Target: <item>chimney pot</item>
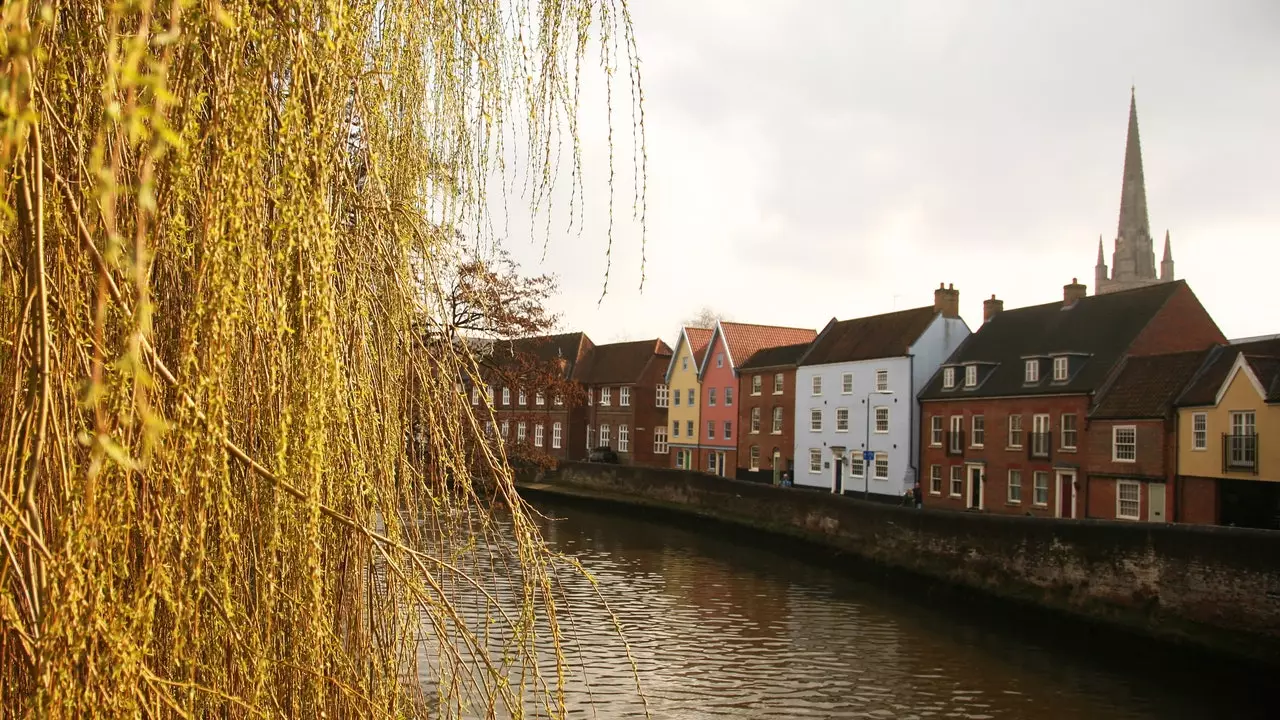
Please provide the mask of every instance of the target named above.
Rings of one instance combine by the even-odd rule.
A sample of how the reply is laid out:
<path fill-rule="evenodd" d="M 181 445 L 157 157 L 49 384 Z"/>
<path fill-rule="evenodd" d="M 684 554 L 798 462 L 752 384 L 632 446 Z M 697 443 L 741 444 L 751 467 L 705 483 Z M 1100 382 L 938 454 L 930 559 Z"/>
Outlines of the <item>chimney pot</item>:
<path fill-rule="evenodd" d="M 940 283 L 940 287 L 934 291 L 934 307 L 936 312 L 947 318 L 959 318 L 959 291 L 954 289 L 954 284 L 949 286 L 945 283 Z"/>
<path fill-rule="evenodd" d="M 992 294 L 991 298 L 984 301 L 984 324 L 990 321 L 1003 310 L 1003 301 L 996 298 L 995 294 Z"/>
<path fill-rule="evenodd" d="M 1087 296 L 1087 286 L 1079 283 L 1077 278 L 1073 278 L 1071 283 L 1063 286 L 1063 307 L 1066 308 L 1073 306 L 1079 300 Z"/>

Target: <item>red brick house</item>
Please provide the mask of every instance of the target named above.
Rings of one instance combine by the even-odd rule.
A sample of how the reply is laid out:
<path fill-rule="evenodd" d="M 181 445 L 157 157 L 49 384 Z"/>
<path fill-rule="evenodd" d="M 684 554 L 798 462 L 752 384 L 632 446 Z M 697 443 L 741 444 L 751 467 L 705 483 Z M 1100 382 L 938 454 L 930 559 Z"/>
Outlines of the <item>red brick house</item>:
<path fill-rule="evenodd" d="M 1081 517 L 1086 509 L 1082 473 L 1087 472 L 1087 419 L 1097 396 L 1118 373 L 1125 357 L 1205 350 L 1226 340 L 1184 280 L 1087 297 L 1084 286 L 1074 282 L 1064 287 L 1063 301 L 1005 311 L 990 303 L 988 320 L 954 352 L 921 392 L 920 465 L 926 506 L 1051 517 Z"/>
<path fill-rule="evenodd" d="M 784 470 L 794 472 L 794 439 L 795 383 L 797 362 L 809 347 L 810 342 L 758 350 L 739 367 L 738 457 L 737 478 L 778 483 Z"/>
<path fill-rule="evenodd" d="M 659 339 L 594 346 L 577 378 L 586 388 L 584 451 L 588 447 L 609 447 L 617 452 L 620 463 L 664 467 L 668 466 L 667 408 L 669 401 L 665 377 L 672 355 L 671 346 Z"/>
<path fill-rule="evenodd" d="M 579 378 L 595 345 L 583 332 L 479 343 L 476 351 L 482 383 L 466 382 L 464 386 L 474 410 L 483 411 L 485 404 L 493 408 L 494 420 L 483 420 L 485 431 L 504 438 L 510 457 L 548 457 L 557 461 L 578 460 L 586 457 L 586 398 Z"/>
<path fill-rule="evenodd" d="M 1079 514 L 1091 518 L 1161 522 L 1203 522 L 1212 515 L 1212 507 L 1188 507 L 1188 501 L 1205 506 L 1204 500 L 1180 491 L 1177 470 L 1178 436 L 1176 398 L 1201 371 L 1213 349 L 1125 358 L 1111 382 L 1102 389 L 1085 425 Z"/>

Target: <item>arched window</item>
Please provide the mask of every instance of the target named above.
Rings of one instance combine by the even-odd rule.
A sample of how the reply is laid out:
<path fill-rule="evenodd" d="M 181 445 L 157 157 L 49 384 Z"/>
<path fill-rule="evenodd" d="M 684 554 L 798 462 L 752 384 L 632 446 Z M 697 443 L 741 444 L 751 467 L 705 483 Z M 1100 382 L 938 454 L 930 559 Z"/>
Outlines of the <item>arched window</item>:
<path fill-rule="evenodd" d="M 750 462 L 749 469 L 752 471 L 759 471 L 760 449 L 758 445 L 752 445 L 750 448 Z"/>

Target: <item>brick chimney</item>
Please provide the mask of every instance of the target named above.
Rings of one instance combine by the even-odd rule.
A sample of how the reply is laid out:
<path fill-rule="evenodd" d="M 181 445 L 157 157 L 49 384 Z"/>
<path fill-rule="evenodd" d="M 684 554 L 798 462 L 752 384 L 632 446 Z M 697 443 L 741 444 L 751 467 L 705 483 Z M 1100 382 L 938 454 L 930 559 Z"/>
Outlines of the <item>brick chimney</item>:
<path fill-rule="evenodd" d="M 1079 300 L 1087 296 L 1087 286 L 1079 283 L 1077 278 L 1073 278 L 1071 283 L 1063 286 L 1064 308 L 1071 307 Z"/>
<path fill-rule="evenodd" d="M 984 311 L 984 324 L 989 322 L 998 314 L 1003 311 L 1003 301 L 996 298 L 995 294 L 992 294 L 991 298 L 984 301 L 983 305 Z"/>
<path fill-rule="evenodd" d="M 941 282 L 939 288 L 934 291 L 934 305 L 935 311 L 947 318 L 959 318 L 959 291 L 954 289 L 953 283 L 952 286 Z"/>

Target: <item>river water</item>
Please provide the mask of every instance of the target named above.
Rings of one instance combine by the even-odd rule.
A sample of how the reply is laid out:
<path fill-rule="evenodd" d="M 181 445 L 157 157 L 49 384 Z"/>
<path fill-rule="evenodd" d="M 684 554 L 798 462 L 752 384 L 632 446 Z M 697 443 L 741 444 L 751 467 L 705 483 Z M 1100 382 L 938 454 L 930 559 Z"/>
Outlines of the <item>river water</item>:
<path fill-rule="evenodd" d="M 1277 717 L 1266 683 L 1134 647 L 1104 630 L 1062 629 L 1044 617 L 985 611 L 976 601 L 890 583 L 879 573 L 805 560 L 812 550 L 790 547 L 788 541 L 687 521 L 657 521 L 594 506 L 538 499 L 543 534 L 553 548 L 577 559 L 598 582 L 599 593 L 580 575 L 561 573 L 563 596 L 573 619 L 562 621 L 569 636 L 569 717 L 593 718 L 651 717 L 664 719 L 705 718 L 1227 718 Z M 631 660 L 606 608 L 621 621 Z"/>

